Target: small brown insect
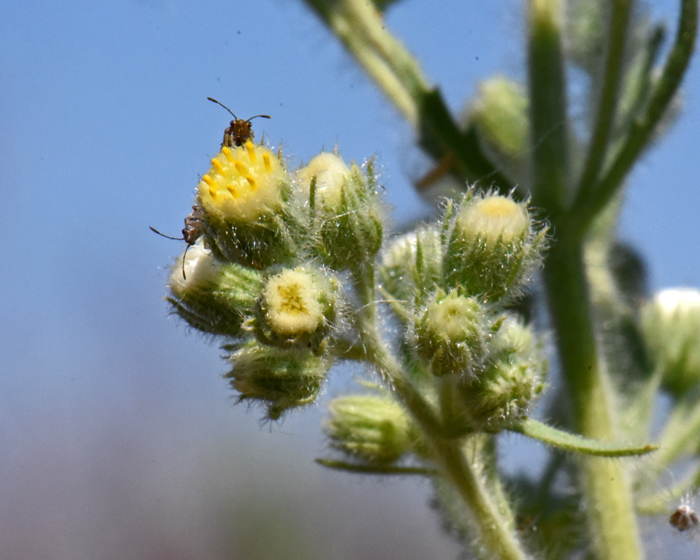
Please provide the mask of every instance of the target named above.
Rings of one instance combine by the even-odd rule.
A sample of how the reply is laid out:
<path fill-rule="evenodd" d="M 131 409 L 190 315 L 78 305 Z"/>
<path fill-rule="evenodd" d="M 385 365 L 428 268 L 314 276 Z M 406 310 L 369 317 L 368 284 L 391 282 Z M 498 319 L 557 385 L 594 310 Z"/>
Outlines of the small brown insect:
<path fill-rule="evenodd" d="M 669 520 L 670 524 L 681 532 L 698 525 L 699 521 L 697 514 L 689 505 L 680 505 L 672 515 L 671 515 Z"/>
<path fill-rule="evenodd" d="M 183 237 L 179 238 L 173 237 L 163 234 L 154 228 L 149 226 L 152 231 L 168 239 L 180 240 L 184 240 L 187 245 L 183 255 L 182 268 L 183 277 L 186 281 L 185 266 L 185 260 L 188 249 L 204 234 L 204 228 L 203 213 L 202 209 L 199 205 L 195 205 L 190 215 L 185 218 L 185 226 L 182 231 Z"/>
<path fill-rule="evenodd" d="M 227 110 L 235 119 L 230 122 L 230 126 L 225 130 L 222 145 L 228 147 L 236 147 L 241 146 L 249 139 L 253 140 L 253 134 L 251 120 L 260 117 L 270 119 L 270 115 L 256 115 L 246 120 L 240 119 L 227 107 L 215 99 L 209 97 L 206 99 L 218 104 Z"/>

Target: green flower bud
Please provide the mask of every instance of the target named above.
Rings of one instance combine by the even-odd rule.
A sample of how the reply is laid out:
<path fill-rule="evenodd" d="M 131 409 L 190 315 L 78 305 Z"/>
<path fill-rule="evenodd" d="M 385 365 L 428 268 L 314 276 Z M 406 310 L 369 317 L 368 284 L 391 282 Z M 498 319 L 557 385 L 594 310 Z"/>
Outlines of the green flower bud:
<path fill-rule="evenodd" d="M 328 334 L 336 320 L 336 296 L 337 286 L 334 279 L 328 279 L 327 274 L 309 265 L 284 270 L 268 278 L 265 282 L 260 301 L 260 317 L 257 324 L 258 337 L 262 342 L 279 346 L 300 346 L 317 348 Z"/>
<path fill-rule="evenodd" d="M 517 203 L 509 197 L 496 195 L 476 196 L 470 191 L 455 214 L 443 264 L 444 277 L 448 288 L 459 286 L 469 295 L 478 295 L 488 301 L 498 301 L 507 296 L 513 297 L 519 293 L 523 285 L 540 261 L 540 250 L 545 231 L 536 232 L 525 203 Z"/>
<path fill-rule="evenodd" d="M 531 329 L 513 318 L 505 320 L 492 342 L 488 362 L 476 378 L 467 379 L 462 388 L 466 406 L 473 423 L 481 429 L 487 431 L 498 431 L 512 422 L 525 416 L 529 408 L 544 388 L 544 379 L 546 368 L 546 361 L 540 356 L 540 348 Z"/>
<path fill-rule="evenodd" d="M 234 368 L 224 377 L 230 380 L 231 386 L 240 393 L 239 401 L 252 400 L 265 405 L 267 409 L 267 417 L 272 420 L 278 420 L 284 411 L 308 404 L 314 401 L 319 392 L 332 361 L 326 357 L 317 356 L 307 350 L 285 350 L 261 345 L 253 339 L 238 348 L 229 356 Z"/>
<path fill-rule="evenodd" d="M 194 328 L 207 333 L 237 337 L 241 334 L 241 328 L 244 322 L 254 314 L 258 298 L 262 290 L 262 276 L 258 271 L 247 269 L 235 264 L 224 264 L 219 261 L 202 245 L 198 243 L 190 247 L 186 254 L 180 257 L 171 270 L 169 287 L 172 297 L 168 298 L 175 312 L 188 322 Z"/>
<path fill-rule="evenodd" d="M 486 344 L 490 331 L 483 307 L 476 298 L 459 295 L 459 291 L 455 290 L 448 295 L 439 292 L 434 300 L 428 304 L 417 325 L 416 332 L 418 354 L 429 363 L 432 373 L 437 376 L 450 374 L 467 375 L 480 368 L 486 351 Z"/>
<path fill-rule="evenodd" d="M 298 241 L 304 219 L 293 202 L 291 179 L 286 171 L 280 158 L 265 146 L 253 144 L 249 139 L 243 146 L 229 148 L 225 145 L 212 160 L 212 166 L 209 172 L 203 176 L 198 188 L 198 200 L 203 212 L 203 221 L 208 243 L 215 255 L 222 259 L 258 269 L 289 260 L 298 252 Z"/>
<path fill-rule="evenodd" d="M 656 294 L 651 302 L 646 304 L 642 311 L 642 328 L 647 347 L 654 366 L 662 371 L 664 387 L 678 397 L 700 386 L 700 291 L 690 287 L 664 290 Z"/>
<path fill-rule="evenodd" d="M 442 258 L 439 232 L 434 228 L 424 228 L 400 237 L 393 242 L 383 255 L 383 265 L 380 269 L 382 280 L 382 287 L 398 300 L 409 303 L 413 302 L 417 306 L 423 305 L 425 298 L 434 291 L 439 282 L 442 269 Z"/>
<path fill-rule="evenodd" d="M 325 425 L 325 433 L 330 439 L 333 447 L 364 462 L 374 464 L 388 464 L 396 461 L 411 449 L 411 422 L 405 411 L 393 400 L 379 396 L 352 395 L 334 399 L 329 405 L 330 416 Z"/>
<path fill-rule="evenodd" d="M 476 125 L 477 129 L 490 148 L 494 149 L 498 154 L 513 160 L 521 160 L 527 150 L 529 129 L 528 116 L 528 99 L 522 87 L 518 84 L 502 76 L 497 76 L 482 82 L 479 86 L 478 96 L 468 109 L 467 121 Z"/>
<path fill-rule="evenodd" d="M 383 238 L 383 217 L 370 163 L 365 174 L 355 163 L 350 170 L 337 154 L 321 153 L 312 159 L 307 166 L 297 171 L 296 177 L 300 190 L 309 194 L 309 201 L 314 223 L 311 230 L 315 233 L 317 249 L 326 264 L 336 270 L 346 270 L 372 260 L 381 247 Z"/>

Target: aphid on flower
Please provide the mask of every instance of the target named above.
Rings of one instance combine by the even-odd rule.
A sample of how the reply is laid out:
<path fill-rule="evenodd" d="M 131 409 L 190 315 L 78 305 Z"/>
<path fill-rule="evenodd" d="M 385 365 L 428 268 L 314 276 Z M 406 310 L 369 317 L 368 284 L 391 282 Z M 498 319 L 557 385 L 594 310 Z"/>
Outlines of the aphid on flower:
<path fill-rule="evenodd" d="M 688 504 L 681 504 L 672 514 L 669 520 L 670 524 L 681 532 L 694 527 L 698 525 L 699 521 L 697 514 Z"/>
<path fill-rule="evenodd" d="M 179 238 L 173 237 L 163 234 L 151 226 L 148 227 L 157 234 L 169 239 L 180 240 L 184 240 L 187 244 L 182 261 L 182 271 L 183 277 L 186 281 L 185 266 L 185 258 L 188 250 L 204 233 L 203 209 L 198 204 L 193 207 L 192 212 L 185 219 L 185 226 L 182 231 L 183 237 Z"/>
<path fill-rule="evenodd" d="M 238 147 L 244 145 L 247 140 L 254 138 L 252 127 L 251 120 L 258 117 L 270 119 L 270 116 L 262 114 L 253 116 L 246 120 L 240 119 L 227 107 L 215 99 L 209 97 L 206 99 L 218 104 L 227 110 L 235 119 L 230 122 L 230 126 L 225 130 L 222 143 L 222 147 Z"/>

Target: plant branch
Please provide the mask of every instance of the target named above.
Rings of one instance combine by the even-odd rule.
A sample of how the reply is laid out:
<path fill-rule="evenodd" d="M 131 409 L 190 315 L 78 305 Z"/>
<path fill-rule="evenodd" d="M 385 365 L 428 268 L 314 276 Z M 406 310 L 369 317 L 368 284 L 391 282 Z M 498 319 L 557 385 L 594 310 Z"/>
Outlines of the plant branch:
<path fill-rule="evenodd" d="M 439 91 L 431 86 L 423 75 L 419 63 L 387 28 L 379 11 L 369 2 L 353 0 L 305 0 L 340 40 L 360 65 L 419 135 L 421 146 L 438 161 L 452 154 L 456 161 L 450 171 L 460 179 L 475 182 L 479 180 L 491 181 L 503 192 L 509 192 L 513 187 L 487 157 L 481 148 L 474 130 L 461 131 L 446 106 Z"/>
<path fill-rule="evenodd" d="M 698 0 L 682 0 L 678 28 L 675 43 L 668 57 L 662 74 L 654 90 L 644 115 L 631 124 L 627 139 L 608 169 L 595 188 L 589 203 L 581 208 L 575 207 L 571 216 L 573 233 L 579 238 L 585 234 L 594 218 L 608 203 L 615 195 L 627 174 L 643 150 L 649 143 L 657 126 L 665 113 L 680 85 L 693 53 L 698 29 Z"/>
<path fill-rule="evenodd" d="M 654 459 L 657 472 L 663 471 L 684 454 L 694 452 L 698 445 L 698 434 L 700 430 L 700 402 L 680 402 L 674 409 L 659 440 L 659 450 Z"/>
<path fill-rule="evenodd" d="M 629 0 L 615 0 L 612 4 L 611 20 L 609 25 L 607 57 L 603 85 L 599 100 L 597 119 L 589 143 L 589 150 L 576 195 L 577 199 L 586 200 L 598 177 L 606 157 L 608 145 L 614 124 L 618 106 L 618 97 L 623 67 L 623 58 L 630 18 L 630 14 L 633 2 Z M 576 202 L 573 207 L 579 206 L 580 202 Z"/>
<path fill-rule="evenodd" d="M 531 129 L 531 142 L 533 146 L 533 204 L 547 210 L 550 219 L 555 219 L 564 210 L 568 177 L 568 155 L 567 104 L 563 54 L 561 43 L 562 9 L 561 0 L 529 0 L 529 21 L 530 33 L 528 51 Z"/>
<path fill-rule="evenodd" d="M 309 5 L 341 41 L 346 48 L 415 130 L 419 121 L 419 105 L 423 95 L 429 91 L 429 86 L 420 69 L 420 65 L 398 40 L 387 30 L 381 15 L 371 2 L 359 2 L 355 0 L 305 0 Z"/>
<path fill-rule="evenodd" d="M 443 423 L 433 407 L 406 376 L 402 366 L 389 350 L 380 335 L 376 324 L 374 270 L 371 262 L 352 273 L 360 299 L 361 307 L 355 317 L 355 322 L 365 348 L 368 361 L 373 364 L 424 431 L 434 452 L 434 457 L 446 477 L 450 480 L 473 513 L 480 543 L 493 557 L 502 560 L 527 560 L 526 556 L 516 539 L 509 522 L 513 517 L 509 510 L 505 516 L 502 510 L 506 506 L 502 503 L 494 503 L 483 479 L 472 464 L 468 462 L 461 447 L 462 438 L 445 438 Z"/>
<path fill-rule="evenodd" d="M 527 556 L 509 526 L 508 519 L 512 520 L 512 514 L 505 516 L 499 511 L 499 504 L 503 507 L 501 503 L 494 502 L 482 476 L 477 470 L 476 466 L 468 462 L 461 447 L 461 440 L 430 439 L 434 449 L 435 457 L 444 469 L 446 475 L 474 515 L 474 523 L 478 529 L 478 543 L 488 554 L 484 557 L 506 560 L 527 560 Z"/>

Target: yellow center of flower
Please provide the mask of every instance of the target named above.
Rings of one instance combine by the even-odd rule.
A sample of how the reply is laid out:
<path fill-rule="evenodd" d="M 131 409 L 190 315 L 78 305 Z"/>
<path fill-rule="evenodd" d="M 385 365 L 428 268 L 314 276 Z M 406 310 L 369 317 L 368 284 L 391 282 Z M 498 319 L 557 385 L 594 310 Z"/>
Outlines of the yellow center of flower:
<path fill-rule="evenodd" d="M 282 192 L 287 176 L 278 158 L 268 147 L 253 144 L 249 139 L 243 146 L 232 148 L 224 147 L 212 160 L 212 166 L 208 173 L 203 176 L 198 188 L 199 199 L 206 213 L 238 222 L 251 222 L 263 215 L 275 212 L 282 205 Z"/>
<path fill-rule="evenodd" d="M 490 196 L 467 205 L 461 213 L 458 219 L 458 227 L 463 236 L 474 236 L 479 238 L 488 245 L 494 245 L 498 240 L 508 243 L 513 242 L 525 234 L 529 226 L 529 219 L 527 213 L 520 205 L 509 198 L 501 196 Z"/>
<path fill-rule="evenodd" d="M 269 280 L 264 291 L 264 297 L 267 310 L 266 318 L 269 325 L 278 334 L 284 336 L 292 336 L 315 331 L 324 322 L 323 307 L 319 300 L 320 293 L 311 275 L 299 269 L 285 271 Z"/>

